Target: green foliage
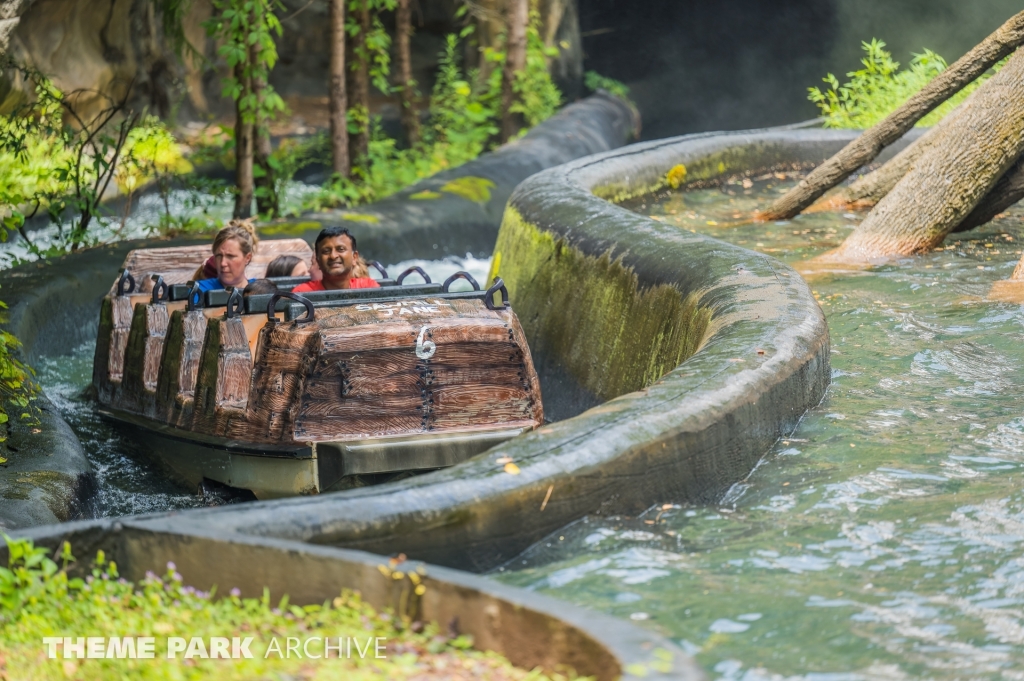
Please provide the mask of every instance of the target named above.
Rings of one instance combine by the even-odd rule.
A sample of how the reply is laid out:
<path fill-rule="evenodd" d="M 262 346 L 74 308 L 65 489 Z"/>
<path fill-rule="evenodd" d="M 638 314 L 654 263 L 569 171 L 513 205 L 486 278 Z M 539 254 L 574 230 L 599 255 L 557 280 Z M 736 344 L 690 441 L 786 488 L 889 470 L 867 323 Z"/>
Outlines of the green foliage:
<path fill-rule="evenodd" d="M 558 56 L 558 48 L 545 46 L 539 28 L 541 21 L 539 13 L 535 10 L 531 10 L 529 23 L 527 29 L 527 47 L 525 68 L 516 75 L 513 89 L 517 96 L 510 109 L 512 112 L 522 114 L 528 127 L 532 127 L 553 115 L 562 104 L 561 93 L 550 77 L 547 59 Z"/>
<path fill-rule="evenodd" d="M 595 71 L 590 70 L 584 74 L 584 85 L 587 90 L 594 92 L 602 89 L 628 102 L 632 102 L 629 95 L 630 91 L 628 87 L 620 81 L 603 76 Z"/>
<path fill-rule="evenodd" d="M 253 86 L 256 81 L 267 83 L 269 74 L 279 58 L 274 36 L 281 36 L 282 27 L 273 10 L 282 6 L 275 0 L 213 0 L 214 15 L 203 24 L 208 34 L 222 41 L 217 53 L 224 59 L 231 72 L 222 79 L 222 95 L 236 101 L 244 123 L 255 123 L 271 119 L 286 108 L 283 100 L 269 84 L 265 85 L 261 96 L 257 96 Z"/>
<path fill-rule="evenodd" d="M 876 38 L 862 44 L 866 56 L 861 60 L 863 68 L 846 74 L 849 80 L 842 85 L 831 72 L 822 80 L 830 86 L 824 91 L 816 87 L 809 88 L 809 99 L 817 105 L 825 119 L 825 126 L 832 128 L 866 129 L 879 122 L 944 70 L 948 65 L 941 56 L 930 50 L 914 55 L 908 68 L 900 70 L 900 65 L 885 48 L 886 43 Z M 918 122 L 919 127 L 934 125 L 957 106 L 998 68 L 997 67 L 960 91 Z"/>
<path fill-rule="evenodd" d="M 67 569 L 75 560 L 66 541 L 56 562 L 29 540 L 14 540 L 4 535 L 10 556 L 8 568 L 0 568 L 0 673 L 6 679 L 6 670 L 16 671 L 19 678 L 47 681 L 71 677 L 85 681 L 121 678 L 160 680 L 283 678 L 367 680 L 422 678 L 446 667 L 474 677 L 529 681 L 576 678 L 574 674 L 545 674 L 517 669 L 497 654 L 472 650 L 470 636 L 443 637 L 435 624 L 414 623 L 406 613 L 416 610 L 410 604 L 427 590 L 419 570 L 406 570 L 398 559 L 381 566 L 381 579 L 404 585 L 395 612 L 379 612 L 363 602 L 357 594 L 345 591 L 320 605 L 294 606 L 286 595 L 275 603 L 266 589 L 260 598 L 242 598 L 237 590 L 222 598 L 186 585 L 172 562 L 162 577 L 150 573 L 136 585 L 119 577 L 117 565 L 99 551 L 86 579 L 69 577 Z M 44 637 L 154 637 L 154 659 L 89 659 L 63 658 L 62 644 L 56 644 L 56 659 L 48 658 Z M 167 658 L 166 638 L 174 636 L 186 638 L 251 637 L 250 659 Z M 354 638 L 361 643 L 379 638 L 386 647 L 386 659 L 377 659 L 373 649 L 363 658 L 357 654 L 316 660 L 294 654 L 284 657 L 288 636 L 303 640 L 330 637 L 333 651 L 338 638 Z M 323 652 L 322 644 L 308 648 L 314 654 Z"/>
<path fill-rule="evenodd" d="M 491 147 L 499 130 L 500 113 L 501 67 L 506 55 L 499 50 L 487 49 L 482 57 L 492 65 L 486 77 L 476 70 L 465 71 L 461 68 L 459 35 L 448 35 L 439 58 L 438 73 L 429 103 L 430 118 L 424 127 L 422 140 L 414 148 L 400 149 L 395 140 L 383 135 L 377 124 L 373 124 L 367 162 L 362 166 L 354 168 L 351 178 L 333 177 L 321 192 L 306 200 L 305 208 L 316 210 L 332 207 L 357 205 L 381 199 L 424 178 L 472 160 Z M 517 75 L 516 88 L 519 100 L 512 109 L 522 114 L 529 126 L 534 126 L 553 114 L 561 103 L 561 95 L 547 71 L 547 58 L 557 52 L 544 47 L 539 31 L 539 17 L 534 11 L 528 31 L 526 70 Z"/>
<path fill-rule="evenodd" d="M 34 97 L 11 114 L 0 118 L 0 153 L 14 162 L 2 172 L 6 179 L 0 181 L 0 204 L 3 208 L 3 228 L 0 232 L 0 240 L 6 240 L 10 232 L 19 231 L 35 256 L 45 256 L 91 244 L 90 224 L 103 219 L 100 203 L 122 161 L 125 142 L 140 118 L 125 109 L 127 94 L 119 100 L 103 93 L 94 93 L 103 106 L 92 118 L 81 115 L 74 104 L 76 92 L 66 95 L 39 71 L 4 57 L 2 66 L 19 71 L 34 88 Z M 58 243 L 43 249 L 32 242 L 23 228 L 26 221 L 41 209 L 45 209 L 58 229 Z M 73 215 L 66 231 L 62 218 L 66 211 Z"/>
<path fill-rule="evenodd" d="M 38 391 L 38 385 L 33 381 L 34 371 L 15 355 L 21 344 L 14 335 L 4 330 L 0 330 L 0 443 L 6 441 L 12 412 L 17 415 L 18 419 L 27 425 L 32 425 L 38 422 L 36 409 L 32 404 Z M 6 305 L 0 300 L 0 323 L 6 323 Z M 0 454 L 0 464 L 6 463 L 7 458 Z"/>

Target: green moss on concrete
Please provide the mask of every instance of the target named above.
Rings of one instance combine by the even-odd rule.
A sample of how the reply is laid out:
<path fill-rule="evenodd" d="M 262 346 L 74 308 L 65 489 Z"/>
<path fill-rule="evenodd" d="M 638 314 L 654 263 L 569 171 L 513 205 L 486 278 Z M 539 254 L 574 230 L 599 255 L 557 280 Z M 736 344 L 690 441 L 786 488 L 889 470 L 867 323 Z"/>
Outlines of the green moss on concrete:
<path fill-rule="evenodd" d="M 534 353 L 556 357 L 582 385 L 604 400 L 643 388 L 666 374 L 699 349 L 710 333 L 711 309 L 699 305 L 700 291 L 683 292 L 669 284 L 641 289 L 636 272 L 608 254 L 597 257 L 585 255 L 565 242 L 525 221 L 511 205 L 506 210 L 496 246 L 492 275 L 502 276 Z"/>
<path fill-rule="evenodd" d="M 715 152 L 699 155 L 692 159 L 676 161 L 657 175 L 625 177 L 622 181 L 599 186 L 592 190 L 595 195 L 613 203 L 618 203 L 669 188 L 675 190 L 684 189 L 689 185 L 724 178 L 739 172 L 747 171 L 759 165 L 760 149 L 751 145 L 739 145 Z"/>
<path fill-rule="evenodd" d="M 443 192 L 450 193 L 476 203 L 484 204 L 491 200 L 491 189 L 497 186 L 492 180 L 482 177 L 466 176 L 449 181 L 439 189 Z"/>

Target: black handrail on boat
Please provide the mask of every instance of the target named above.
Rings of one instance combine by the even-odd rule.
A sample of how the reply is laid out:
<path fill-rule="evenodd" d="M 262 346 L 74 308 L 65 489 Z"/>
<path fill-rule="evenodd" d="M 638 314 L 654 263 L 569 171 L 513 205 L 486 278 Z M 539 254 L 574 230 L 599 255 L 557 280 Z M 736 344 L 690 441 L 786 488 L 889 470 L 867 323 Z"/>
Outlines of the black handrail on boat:
<path fill-rule="evenodd" d="M 238 288 L 234 288 L 229 296 L 226 307 L 225 316 L 229 319 L 237 316 L 241 316 L 244 312 L 244 301 L 242 291 Z"/>
<path fill-rule="evenodd" d="M 379 261 L 373 260 L 368 263 L 367 262 L 368 266 L 374 267 L 381 275 L 384 280 L 388 279 L 389 277 L 388 273 L 381 263 Z"/>
<path fill-rule="evenodd" d="M 477 281 L 467 271 L 457 271 L 445 280 L 442 286 L 442 291 L 448 294 L 450 285 L 459 279 L 464 279 L 472 285 L 474 291 L 479 291 L 481 288 Z"/>
<path fill-rule="evenodd" d="M 150 277 L 155 282 L 153 287 L 151 301 L 151 305 L 164 304 L 167 302 L 169 290 L 168 286 L 161 275 L 155 274 Z"/>
<path fill-rule="evenodd" d="M 487 290 L 485 294 L 484 301 L 487 308 L 491 310 L 502 310 L 510 308 L 508 293 L 503 281 L 500 277 L 495 277 L 494 282 Z M 501 291 L 503 304 L 499 307 L 494 304 L 494 295 Z"/>
<path fill-rule="evenodd" d="M 127 269 L 124 269 L 119 279 L 118 279 L 116 292 L 118 296 L 130 295 L 135 289 L 135 280 Z M 128 287 L 124 287 L 126 283 Z"/>
<path fill-rule="evenodd" d="M 312 302 L 307 298 L 298 294 L 288 291 L 282 291 L 272 295 L 267 306 L 267 324 L 272 325 L 278 322 L 275 312 L 276 305 L 279 300 L 287 298 L 298 302 L 305 306 L 306 316 L 302 318 L 290 320 L 299 323 L 306 323 L 314 321 L 315 317 L 315 308 Z"/>
<path fill-rule="evenodd" d="M 398 285 L 402 285 L 403 281 L 409 274 L 416 273 L 420 274 L 426 284 L 432 283 L 431 279 L 427 273 L 419 266 L 412 266 L 400 274 L 397 278 L 396 282 Z"/>
<path fill-rule="evenodd" d="M 203 308 L 203 299 L 202 290 L 198 283 L 199 282 L 194 282 L 189 290 L 186 305 L 186 311 L 191 312 Z"/>

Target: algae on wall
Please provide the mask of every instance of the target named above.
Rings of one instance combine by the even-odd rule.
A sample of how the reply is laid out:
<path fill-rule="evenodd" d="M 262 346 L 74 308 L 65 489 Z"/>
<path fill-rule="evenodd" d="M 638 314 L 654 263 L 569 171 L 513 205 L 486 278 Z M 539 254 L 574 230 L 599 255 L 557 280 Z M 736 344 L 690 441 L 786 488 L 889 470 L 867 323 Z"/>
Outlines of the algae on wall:
<path fill-rule="evenodd" d="M 641 288 L 637 274 L 609 253 L 593 257 L 527 222 L 514 207 L 507 206 L 498 237 L 490 277 L 502 276 L 535 356 L 555 358 L 585 387 L 604 400 L 649 386 L 696 352 L 708 337 L 712 310 L 699 304 L 700 291 L 683 292 L 670 284 Z"/>

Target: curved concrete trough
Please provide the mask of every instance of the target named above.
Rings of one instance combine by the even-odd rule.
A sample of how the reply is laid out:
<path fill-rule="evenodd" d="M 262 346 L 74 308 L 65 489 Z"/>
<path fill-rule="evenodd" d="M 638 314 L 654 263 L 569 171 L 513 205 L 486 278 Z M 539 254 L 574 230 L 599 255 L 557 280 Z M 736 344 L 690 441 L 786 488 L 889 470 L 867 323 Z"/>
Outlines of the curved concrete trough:
<path fill-rule="evenodd" d="M 829 381 L 829 339 L 824 317 L 805 282 L 787 266 L 765 255 L 671 227 L 621 208 L 604 199 L 632 196 L 659 189 L 671 169 L 684 164 L 690 181 L 706 181 L 737 172 L 820 162 L 850 140 L 850 133 L 813 130 L 701 135 L 637 145 L 575 162 L 532 176 L 512 194 L 495 249 L 495 269 L 505 280 L 531 345 L 547 403 L 561 399 L 568 418 L 506 443 L 458 466 L 394 483 L 328 495 L 190 512 L 176 517 L 174 526 L 194 531 L 213 524 L 226 531 L 362 549 L 385 554 L 400 552 L 432 562 L 477 571 L 492 570 L 551 532 L 590 513 L 636 513 L 658 502 L 710 501 L 746 475 L 776 439 L 792 430 L 805 410 L 819 402 Z"/>
<path fill-rule="evenodd" d="M 521 668 L 554 671 L 570 666 L 579 673 L 603 681 L 639 681 L 700 680 L 706 678 L 697 665 L 677 647 L 660 636 L 630 624 L 478 576 L 416 562 L 402 563 L 399 569 L 406 572 L 420 568 L 426 590 L 421 599 L 409 595 L 410 581 L 383 576 L 379 569 L 387 560 L 364 552 L 265 538 L 226 534 L 212 527 L 181 532 L 171 518 L 164 521 L 135 519 L 68 523 L 18 532 L 39 545 L 57 550 L 66 539 L 80 558 L 78 572 L 85 572 L 88 561 L 100 548 L 117 563 L 120 576 L 138 583 L 148 570 L 161 575 L 172 560 L 188 585 L 207 590 L 216 585 L 221 594 L 237 586 L 245 597 L 260 597 L 266 587 L 275 599 L 287 594 L 294 605 L 320 604 L 346 589 L 359 591 L 364 601 L 380 610 L 392 608 L 413 618 L 472 635 L 476 649 L 497 651 Z M 7 565 L 7 547 L 0 543 L 0 564 Z"/>

